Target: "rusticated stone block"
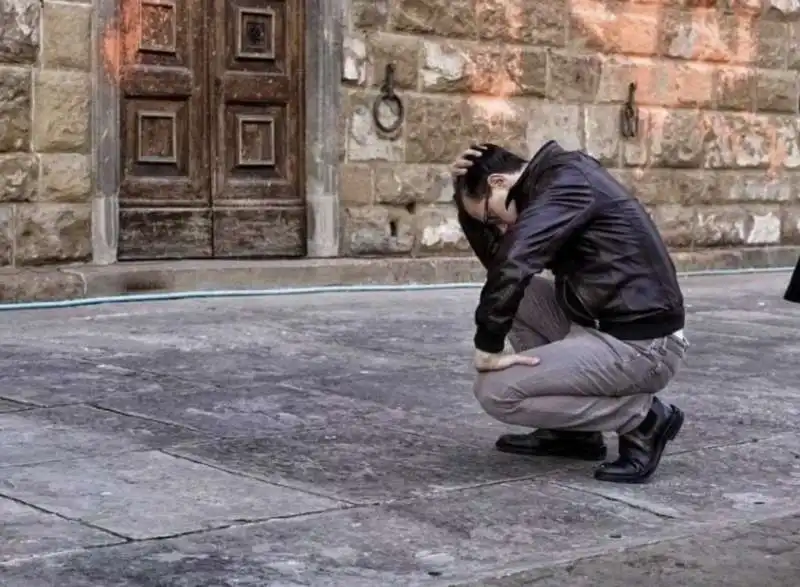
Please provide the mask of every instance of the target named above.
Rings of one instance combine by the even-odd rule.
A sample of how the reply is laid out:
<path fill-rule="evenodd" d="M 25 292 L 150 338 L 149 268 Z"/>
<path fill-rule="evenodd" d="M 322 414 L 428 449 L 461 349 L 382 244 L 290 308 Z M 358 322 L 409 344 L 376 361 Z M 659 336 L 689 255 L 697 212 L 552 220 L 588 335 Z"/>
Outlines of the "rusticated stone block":
<path fill-rule="evenodd" d="M 764 68 L 780 69 L 785 68 L 789 51 L 789 44 L 788 31 L 786 23 L 769 20 L 757 20 L 754 26 L 754 43 L 756 47 L 752 62 L 758 66 Z"/>
<path fill-rule="evenodd" d="M 571 5 L 569 39 L 568 43 L 571 48 L 594 51 L 610 54 L 655 55 L 659 48 L 659 24 L 663 8 L 661 4 L 640 4 L 617 2 L 608 2 L 600 0 L 572 0 Z"/>
<path fill-rule="evenodd" d="M 552 0 L 548 2 L 532 2 L 525 0 L 476 0 L 476 6 L 478 37 L 483 40 L 531 45 L 561 47 L 565 45 L 569 4 L 568 0 Z"/>
<path fill-rule="evenodd" d="M 620 150 L 623 140 L 620 133 L 620 107 L 615 105 L 599 105 L 584 107 L 584 142 L 586 151 L 605 165 L 615 167 L 619 162 Z"/>
<path fill-rule="evenodd" d="M 755 101 L 755 75 L 752 69 L 745 67 L 723 67 L 715 72 L 715 100 L 718 108 L 749 111 L 753 108 Z"/>
<path fill-rule="evenodd" d="M 85 295 L 84 285 L 82 277 L 75 273 L 62 272 L 49 268 L 38 270 L 4 270 L 0 276 L 0 301 L 7 302 L 24 302 L 62 300 L 80 298 Z"/>
<path fill-rule="evenodd" d="M 651 216 L 658 227 L 662 237 L 669 247 L 680 249 L 690 248 L 694 240 L 694 232 L 696 221 L 695 209 L 677 205 L 659 205 L 651 210 Z"/>
<path fill-rule="evenodd" d="M 91 64 L 91 24 L 92 6 L 74 3 L 44 2 L 41 60 L 43 66 L 47 68 L 65 68 L 89 71 Z"/>
<path fill-rule="evenodd" d="M 525 136 L 527 143 L 527 151 L 532 156 L 547 141 L 551 139 L 558 141 L 564 149 L 573 150 L 582 148 L 581 109 L 579 105 L 561 104 L 537 101 L 529 104 L 525 118 L 527 125 Z"/>
<path fill-rule="evenodd" d="M 408 116 L 406 124 L 407 148 L 407 163 L 450 163 L 471 144 L 478 142 L 495 142 L 522 154 L 526 152 L 525 134 L 531 113 L 510 100 L 498 99 L 434 97 L 415 97 L 408 100 Z"/>
<path fill-rule="evenodd" d="M 91 254 L 91 209 L 89 205 L 74 206 L 54 205 L 26 205 L 17 207 L 16 230 L 17 245 L 16 250 L 16 263 L 27 265 L 42 265 L 56 263 L 87 260 Z"/>
<path fill-rule="evenodd" d="M 786 44 L 787 54 L 787 65 L 790 70 L 800 70 L 800 21 L 789 23 L 789 31 L 788 40 Z"/>
<path fill-rule="evenodd" d="M 740 206 L 718 206 L 698 210 L 697 221 L 695 229 L 695 246 L 700 248 L 705 247 L 734 247 L 746 245 L 767 245 L 779 243 L 781 234 L 781 213 L 778 207 L 771 208 L 763 207 L 750 209 Z"/>
<path fill-rule="evenodd" d="M 357 28 L 368 29 L 380 29 L 385 28 L 388 20 L 390 0 L 351 0 L 350 7 L 350 12 L 352 20 L 352 25 Z"/>
<path fill-rule="evenodd" d="M 690 11 L 668 10 L 664 11 L 661 40 L 664 55 L 674 58 L 729 63 L 750 63 L 754 60 L 756 46 L 753 41 L 752 20 L 724 14 L 712 8 L 698 8 Z"/>
<path fill-rule="evenodd" d="M 578 55 L 567 53 L 549 52 L 549 75 L 546 94 L 549 99 L 557 101 L 576 102 L 576 101 L 593 102 L 597 95 L 602 72 L 602 61 L 600 57 L 595 55 Z"/>
<path fill-rule="evenodd" d="M 37 199 L 42 202 L 65 203 L 87 203 L 91 195 L 92 178 L 90 157 L 82 154 L 42 154 L 41 159 L 42 168 L 40 193 Z"/>
<path fill-rule="evenodd" d="M 27 202 L 35 199 L 38 190 L 39 162 L 35 154 L 23 153 L 8 155 L 0 155 L 0 203 L 15 202 Z"/>
<path fill-rule="evenodd" d="M 796 19 L 800 18 L 800 0 L 763 0 L 765 12 L 769 16 L 788 19 Z"/>
<path fill-rule="evenodd" d="M 28 151 L 30 147 L 31 121 L 31 75 L 29 70 L 15 67 L 0 67 L 0 152 Z"/>
<path fill-rule="evenodd" d="M 758 110 L 763 111 L 794 113 L 798 111 L 798 99 L 800 99 L 800 80 L 797 72 L 792 72 L 761 70 L 756 77 L 756 105 Z"/>
<path fill-rule="evenodd" d="M 35 92 L 33 142 L 35 149 L 40 152 L 74 152 L 85 153 L 89 151 L 89 119 L 90 77 L 85 73 L 42 70 L 34 73 Z"/>
<path fill-rule="evenodd" d="M 39 47 L 39 39 L 41 8 L 39 0 L 0 0 L 0 62 L 11 63 L 35 63 Z M 4 74 L 0 72 L 0 82 Z"/>
<path fill-rule="evenodd" d="M 340 186 L 341 202 L 346 205 L 369 205 L 373 203 L 373 195 L 374 173 L 373 169 L 370 165 L 362 164 L 351 164 L 342 165 L 340 169 Z"/>
<path fill-rule="evenodd" d="M 654 166 L 680 168 L 701 166 L 704 158 L 704 146 L 705 130 L 703 120 L 699 111 L 695 110 L 678 110 L 650 109 L 649 114 L 649 124 L 650 130 L 649 163 Z"/>
<path fill-rule="evenodd" d="M 719 196 L 716 198 L 716 202 L 739 203 L 764 202 L 769 203 L 780 203 L 792 200 L 795 189 L 793 182 L 797 180 L 790 176 L 783 175 L 776 177 L 772 177 L 762 172 L 751 172 L 747 173 L 718 173 Z"/>
<path fill-rule="evenodd" d="M 701 204 L 713 203 L 719 201 L 719 190 L 717 182 L 717 174 L 712 172 L 696 170 L 670 169 L 648 169 L 613 170 L 613 172 L 624 185 L 629 188 L 634 196 L 648 206 L 655 206 L 664 204 L 689 207 Z"/>
<path fill-rule="evenodd" d="M 7 266 L 13 264 L 14 236 L 14 223 L 13 208 L 10 206 L 0 206 L 0 266 Z"/>
<path fill-rule="evenodd" d="M 654 61 L 647 59 L 638 59 L 616 57 L 604 60 L 597 98 L 597 102 L 624 102 L 628 95 L 628 87 L 631 82 L 636 84 L 635 100 L 638 104 L 671 107 L 698 107 L 703 108 L 711 106 L 713 97 L 714 69 L 710 64 L 673 61 Z"/>
<path fill-rule="evenodd" d="M 793 245 L 800 244 L 800 206 L 795 205 L 784 208 L 782 212 L 781 227 L 781 243 L 787 245 Z"/>
<path fill-rule="evenodd" d="M 768 117 L 761 115 L 709 112 L 704 114 L 705 133 L 705 166 L 714 169 L 731 169 L 768 168 L 772 159 L 776 154 L 771 139 L 771 123 Z"/>
<path fill-rule="evenodd" d="M 395 0 L 392 4 L 392 25 L 394 30 L 408 33 L 433 34 L 443 37 L 460 38 L 474 38 L 476 34 L 476 21 L 473 0 Z"/>
<path fill-rule="evenodd" d="M 368 81 L 371 85 L 380 87 L 385 81 L 386 66 L 393 63 L 395 69 L 394 79 L 396 88 L 416 89 L 418 75 L 421 44 L 419 39 L 396 35 L 384 34 L 373 34 L 367 42 L 368 68 Z"/>
<path fill-rule="evenodd" d="M 376 199 L 378 203 L 394 206 L 405 206 L 417 204 L 429 204 L 452 201 L 452 179 L 447 166 L 441 165 L 399 165 L 395 166 L 381 166 L 375 169 L 375 189 Z"/>
<path fill-rule="evenodd" d="M 367 51 L 364 39 L 356 35 L 346 35 L 343 41 L 343 72 L 342 70 L 343 81 L 360 86 L 366 85 L 367 75 Z"/>
<path fill-rule="evenodd" d="M 413 220 L 407 210 L 383 207 L 357 207 L 355 208 L 345 208 L 343 212 L 344 244 L 347 253 L 353 255 L 392 255 L 412 252 L 414 243 Z"/>
<path fill-rule="evenodd" d="M 770 155 L 770 172 L 774 173 L 780 168 L 788 170 L 800 170 L 800 119 L 796 116 L 775 116 L 770 120 L 774 130 L 774 144 L 771 144 Z"/>
<path fill-rule="evenodd" d="M 503 97 L 517 95 L 544 96 L 546 83 L 547 57 L 544 51 L 535 49 L 530 50 L 511 47 L 488 46 L 473 43 L 446 41 L 442 42 L 426 41 L 424 45 L 422 73 L 422 89 L 429 92 L 472 92 L 485 95 Z"/>
<path fill-rule="evenodd" d="M 471 250 L 458 221 L 456 207 L 439 205 L 427 207 L 418 210 L 415 216 L 415 228 L 418 253 L 423 255 L 457 253 L 467 252 Z"/>
<path fill-rule="evenodd" d="M 373 115 L 373 106 L 375 99 L 380 96 L 377 92 L 354 92 L 349 94 L 346 103 L 345 115 L 348 120 L 347 147 L 347 158 L 348 162 L 371 161 L 382 161 L 399 162 L 403 160 L 405 148 L 405 139 L 404 134 L 409 125 L 407 120 L 393 136 L 386 136 L 376 126 Z M 394 119 L 395 112 L 387 107 L 387 111 L 381 113 L 383 124 L 391 124 Z M 407 111 L 410 104 L 406 101 Z"/>

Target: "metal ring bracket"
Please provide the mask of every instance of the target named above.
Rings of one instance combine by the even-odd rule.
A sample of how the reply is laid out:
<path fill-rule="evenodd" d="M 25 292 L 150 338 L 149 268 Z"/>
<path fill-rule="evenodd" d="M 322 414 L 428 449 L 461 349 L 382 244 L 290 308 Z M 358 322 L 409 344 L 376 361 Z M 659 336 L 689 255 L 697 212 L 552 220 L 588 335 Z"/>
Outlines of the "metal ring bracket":
<path fill-rule="evenodd" d="M 620 122 L 620 131 L 623 137 L 628 138 L 636 137 L 638 133 L 639 116 L 638 109 L 635 104 L 635 92 L 637 87 L 635 83 L 631 82 L 628 87 L 628 97 L 626 102 L 621 111 Z"/>
<path fill-rule="evenodd" d="M 381 93 L 375 101 L 372 108 L 373 119 L 376 126 L 380 131 L 386 134 L 393 134 L 403 125 L 405 113 L 403 102 L 394 90 L 394 65 L 390 63 L 386 66 L 384 82 L 381 87 Z M 380 118 L 380 108 L 384 104 L 396 107 L 395 118 L 393 123 L 389 125 L 385 125 Z"/>

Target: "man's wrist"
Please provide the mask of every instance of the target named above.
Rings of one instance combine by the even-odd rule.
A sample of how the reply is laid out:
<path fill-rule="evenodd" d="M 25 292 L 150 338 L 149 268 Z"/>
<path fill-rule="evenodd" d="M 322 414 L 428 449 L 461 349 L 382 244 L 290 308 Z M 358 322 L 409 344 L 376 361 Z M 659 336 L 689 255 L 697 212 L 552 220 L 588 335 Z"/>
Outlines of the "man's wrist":
<path fill-rule="evenodd" d="M 502 353 L 505 346 L 505 335 L 498 335 L 485 328 L 478 326 L 474 339 L 474 344 L 476 349 L 483 352 L 494 354 Z"/>

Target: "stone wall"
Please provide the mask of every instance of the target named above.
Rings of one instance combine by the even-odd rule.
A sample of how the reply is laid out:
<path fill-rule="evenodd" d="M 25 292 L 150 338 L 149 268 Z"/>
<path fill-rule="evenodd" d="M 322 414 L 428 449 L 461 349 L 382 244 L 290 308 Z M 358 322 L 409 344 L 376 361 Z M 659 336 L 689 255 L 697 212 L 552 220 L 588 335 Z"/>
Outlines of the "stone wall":
<path fill-rule="evenodd" d="M 800 158 L 798 104 L 800 61 L 800 0 L 643 0 L 632 2 L 597 0 L 350 0 L 346 27 L 343 95 L 347 114 L 342 152 L 342 209 L 346 255 L 427 255 L 466 250 L 454 217 L 446 166 L 469 142 L 490 140 L 531 155 L 545 139 L 555 138 L 568 148 L 584 148 L 612 169 L 647 204 L 674 250 L 800 244 Z M 371 109 L 389 62 L 396 66 L 396 88 L 406 107 L 406 123 L 393 137 L 380 134 L 373 123 Z M 634 138 L 624 138 L 620 132 L 620 111 L 633 81 L 640 128 Z"/>
<path fill-rule="evenodd" d="M 0 266 L 36 266 L 89 260 L 91 253 L 91 184 L 89 128 L 91 4 L 78 1 L 62 2 L 31 0 L 0 0 Z"/>

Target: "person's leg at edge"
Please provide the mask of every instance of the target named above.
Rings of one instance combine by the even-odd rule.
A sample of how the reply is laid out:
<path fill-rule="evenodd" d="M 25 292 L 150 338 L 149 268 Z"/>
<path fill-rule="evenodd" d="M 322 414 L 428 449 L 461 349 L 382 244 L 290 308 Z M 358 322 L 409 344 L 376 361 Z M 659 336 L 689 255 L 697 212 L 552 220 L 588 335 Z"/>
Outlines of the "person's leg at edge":
<path fill-rule="evenodd" d="M 671 337 L 639 342 L 624 342 L 594 330 L 573 325 L 567 338 L 524 352 L 539 357 L 542 362 L 536 367 L 512 367 L 502 371 L 478 374 L 475 389 L 476 396 L 486 412 L 504 423 L 553 430 L 588 433 L 616 432 L 620 434 L 620 459 L 601 466 L 595 474 L 598 479 L 623 482 L 643 482 L 650 478 L 657 467 L 666 444 L 678 433 L 684 417 L 676 407 L 663 405 L 655 396 L 675 374 L 686 350 L 685 344 Z"/>
<path fill-rule="evenodd" d="M 540 277 L 535 277 L 530 282 L 509 334 L 509 341 L 515 352 L 520 352 L 540 347 L 564 339 L 569 333 L 571 324 L 556 300 L 552 282 Z M 496 441 L 496 449 L 502 452 L 532 456 L 550 456 L 593 461 L 604 460 L 608 454 L 602 433 L 591 431 L 562 430 L 551 428 L 539 428 L 532 432 L 524 434 L 504 434 Z"/>

